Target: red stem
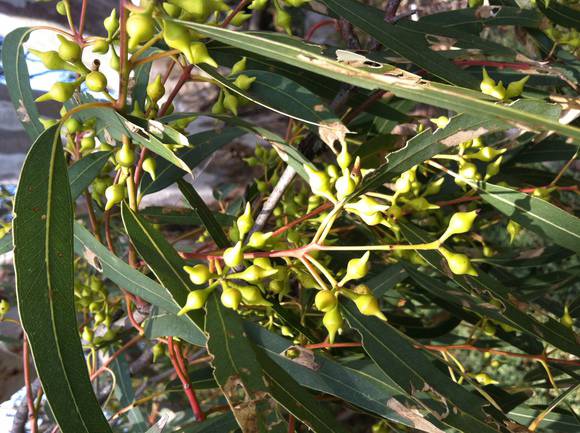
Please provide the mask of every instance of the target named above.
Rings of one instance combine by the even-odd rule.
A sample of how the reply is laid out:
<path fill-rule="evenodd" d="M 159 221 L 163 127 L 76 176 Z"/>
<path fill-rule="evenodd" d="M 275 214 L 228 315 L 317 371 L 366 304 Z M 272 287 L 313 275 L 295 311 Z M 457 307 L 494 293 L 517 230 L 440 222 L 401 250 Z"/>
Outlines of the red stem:
<path fill-rule="evenodd" d="M 337 21 L 334 19 L 324 19 L 326 20 L 322 20 L 315 24 L 311 26 L 304 37 L 305 41 L 310 41 L 310 40 L 316 32 L 317 31 L 321 28 L 330 25 L 336 25 Z"/>
<path fill-rule="evenodd" d="M 189 378 L 186 371 L 182 370 L 181 365 L 183 365 L 183 359 L 179 350 L 173 342 L 173 337 L 168 337 L 168 353 L 173 366 L 182 384 L 183 389 L 188 399 L 193 412 L 198 422 L 205 420 L 205 414 L 201 409 L 191 385 Z"/>
<path fill-rule="evenodd" d="M 84 32 L 86 13 L 87 7 L 87 0 L 82 0 L 81 12 L 80 17 L 80 21 L 79 26 L 78 35 L 82 42 L 83 38 L 83 34 Z"/>
<path fill-rule="evenodd" d="M 144 337 L 141 335 L 137 335 L 130 340 L 115 352 L 108 357 L 103 363 L 100 368 L 91 374 L 90 379 L 92 381 L 106 370 L 111 363 L 123 353 L 128 349 L 140 341 Z"/>
<path fill-rule="evenodd" d="M 25 334 L 23 340 L 23 364 L 24 376 L 26 391 L 26 397 L 28 409 L 29 414 L 30 426 L 31 433 L 37 433 L 38 429 L 37 424 L 36 414 L 32 392 L 31 377 L 30 367 L 29 360 L 29 349 L 28 340 Z"/>
<path fill-rule="evenodd" d="M 160 109 L 158 113 L 158 117 L 162 117 L 167 111 L 175 98 L 185 83 L 189 81 L 192 69 L 193 69 L 194 65 L 187 65 L 182 71 L 177 83 L 176 84 L 168 98 L 164 104 Z M 134 177 L 134 182 L 137 189 L 143 174 L 142 166 L 144 161 L 148 154 L 148 148 L 143 147 L 140 154 L 139 160 L 137 164 Z"/>
<path fill-rule="evenodd" d="M 252 1 L 253 0 L 243 0 L 238 3 L 238 4 L 234 10 L 229 14 L 221 25 L 222 29 L 223 28 L 227 27 L 236 15 Z"/>

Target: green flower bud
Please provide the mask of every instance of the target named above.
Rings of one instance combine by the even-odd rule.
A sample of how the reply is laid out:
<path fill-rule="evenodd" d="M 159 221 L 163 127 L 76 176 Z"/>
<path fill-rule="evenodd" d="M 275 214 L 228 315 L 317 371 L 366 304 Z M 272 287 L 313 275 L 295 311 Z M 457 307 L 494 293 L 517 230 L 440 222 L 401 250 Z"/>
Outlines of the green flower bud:
<path fill-rule="evenodd" d="M 102 73 L 98 71 L 93 71 L 88 74 L 85 79 L 86 84 L 88 89 L 95 92 L 101 92 L 106 90 L 107 84 L 107 80 L 106 76 Z"/>
<path fill-rule="evenodd" d="M 265 9 L 269 1 L 270 0 L 253 0 L 249 7 L 249 9 L 259 11 Z"/>
<path fill-rule="evenodd" d="M 67 6 L 64 0 L 60 0 L 62 1 L 57 2 L 56 6 L 56 10 L 59 15 L 64 16 L 67 14 Z"/>
<path fill-rule="evenodd" d="M 111 52 L 111 56 L 109 64 L 110 68 L 118 72 L 120 69 L 120 59 L 114 49 L 112 49 Z"/>
<path fill-rule="evenodd" d="M 226 307 L 234 310 L 238 309 L 242 299 L 242 293 L 237 289 L 228 287 L 224 289 L 221 295 L 220 299 L 222 304 Z"/>
<path fill-rule="evenodd" d="M 223 107 L 229 111 L 233 114 L 237 116 L 238 112 L 238 107 L 239 103 L 238 98 L 234 95 L 228 92 L 224 91 L 223 103 Z"/>
<path fill-rule="evenodd" d="M 253 259 L 253 264 L 263 269 L 269 270 L 270 269 L 274 269 L 270 260 L 268 257 L 261 257 Z"/>
<path fill-rule="evenodd" d="M 263 233 L 259 231 L 255 231 L 257 232 L 252 233 L 248 241 L 248 246 L 249 246 L 256 249 L 264 247 L 264 246 L 273 234 L 272 232 L 264 233 Z"/>
<path fill-rule="evenodd" d="M 364 294 L 357 297 L 354 301 L 358 309 L 363 315 L 370 316 L 374 316 L 384 321 L 388 320 L 387 319 L 381 310 L 377 299 L 371 294 Z"/>
<path fill-rule="evenodd" d="M 477 168 L 475 164 L 468 162 L 463 162 L 459 167 L 458 174 L 462 177 L 468 180 L 479 180 L 480 176 L 477 170 Z"/>
<path fill-rule="evenodd" d="M 439 250 L 445 258 L 452 273 L 459 275 L 468 275 L 477 276 L 478 274 L 476 270 L 473 267 L 469 259 L 466 255 L 458 253 L 454 253 L 451 251 L 444 248 L 440 248 Z"/>
<path fill-rule="evenodd" d="M 69 100 L 72 96 L 79 83 L 77 82 L 67 83 L 61 82 L 57 82 L 52 85 L 50 91 L 42 95 L 34 100 L 37 102 L 43 102 L 47 101 L 52 100 L 63 103 Z"/>
<path fill-rule="evenodd" d="M 61 58 L 66 61 L 76 62 L 80 60 L 82 55 L 82 48 L 76 42 L 70 41 L 62 35 L 56 35 L 60 42 L 60 45 L 58 49 L 58 53 Z"/>
<path fill-rule="evenodd" d="M 328 339 L 331 344 L 334 343 L 335 338 L 337 333 L 341 331 L 343 324 L 343 319 L 338 306 L 335 307 L 335 308 L 325 313 L 322 321 L 323 325 L 327 330 L 329 335 Z"/>
<path fill-rule="evenodd" d="M 193 61 L 190 63 L 197 64 L 204 63 L 217 68 L 219 66 L 212 57 L 208 53 L 206 45 L 202 42 L 194 42 L 190 44 L 190 49 Z"/>
<path fill-rule="evenodd" d="M 570 329 L 573 329 L 574 321 L 574 320 L 570 314 L 569 311 L 568 304 L 564 305 L 564 311 L 562 316 L 560 319 L 560 323 L 564 326 Z M 0 317 L 2 316 L 1 309 L 0 310 Z"/>
<path fill-rule="evenodd" d="M 450 120 L 448 117 L 444 116 L 438 116 L 440 117 L 430 119 L 437 127 L 439 129 L 443 129 L 449 124 Z"/>
<path fill-rule="evenodd" d="M 181 25 L 171 21 L 163 20 L 163 36 L 166 43 L 170 48 L 176 49 L 182 52 L 190 64 L 194 64 L 194 59 L 191 50 L 191 45 L 192 39 L 188 29 Z"/>
<path fill-rule="evenodd" d="M 496 175 L 499 173 L 501 164 L 503 160 L 503 156 L 501 156 L 487 166 L 486 171 L 485 180 L 487 180 Z"/>
<path fill-rule="evenodd" d="M 347 270 L 346 274 L 343 278 L 339 284 L 339 286 L 343 286 L 347 282 L 351 280 L 364 278 L 367 275 L 370 268 L 370 264 L 368 263 L 370 255 L 369 250 L 360 258 L 350 260 L 347 265 Z"/>
<path fill-rule="evenodd" d="M 103 39 L 97 39 L 92 45 L 92 51 L 93 53 L 102 54 L 107 54 L 109 50 L 110 46 L 109 42 L 107 40 Z"/>
<path fill-rule="evenodd" d="M 237 13 L 229 23 L 233 26 L 238 27 L 242 25 L 248 20 L 252 17 L 252 14 L 244 13 Z"/>
<path fill-rule="evenodd" d="M 487 322 L 486 320 L 482 329 L 485 335 L 491 337 L 495 335 L 497 330 L 495 325 L 491 322 L 488 319 Z"/>
<path fill-rule="evenodd" d="M 483 69 L 482 67 L 482 72 L 483 78 L 480 84 L 480 88 L 482 93 L 486 94 L 490 94 L 494 91 L 496 84 L 494 80 L 490 77 L 485 67 Z"/>
<path fill-rule="evenodd" d="M 191 291 L 188 295 L 185 306 L 176 314 L 179 316 L 183 315 L 193 310 L 197 310 L 203 308 L 209 296 L 215 288 L 213 287 L 208 287 L 208 288 Z"/>
<path fill-rule="evenodd" d="M 92 136 L 86 136 L 81 139 L 80 144 L 80 150 L 84 152 L 94 149 L 95 145 L 95 138 Z"/>
<path fill-rule="evenodd" d="M 243 260 L 242 242 L 238 241 L 234 247 L 229 248 L 224 251 L 223 258 L 226 265 L 231 267 L 235 267 L 241 264 Z"/>
<path fill-rule="evenodd" d="M 87 326 L 86 325 L 83 329 L 82 335 L 82 339 L 88 343 L 92 343 L 94 336 L 94 331 Z"/>
<path fill-rule="evenodd" d="M 231 71 L 231 74 L 234 75 L 238 74 L 242 72 L 246 69 L 247 62 L 247 58 L 243 56 L 243 58 L 234 64 Z"/>
<path fill-rule="evenodd" d="M 243 300 L 245 304 L 249 305 L 260 306 L 271 306 L 272 304 L 265 299 L 262 294 L 259 288 L 255 286 L 251 285 L 246 286 L 236 285 L 235 287 L 239 290 L 242 295 Z"/>
<path fill-rule="evenodd" d="M 328 175 L 324 172 L 317 170 L 309 165 L 304 163 L 304 168 L 307 173 L 309 177 L 309 184 L 313 193 L 317 195 L 325 197 L 331 200 L 331 201 L 335 201 L 334 197 L 330 189 L 330 181 Z"/>
<path fill-rule="evenodd" d="M 124 186 L 121 184 L 115 184 L 108 187 L 105 191 L 106 202 L 105 209 L 106 211 L 111 209 L 115 205 L 123 201 L 125 195 Z"/>
<path fill-rule="evenodd" d="M 153 360 L 154 364 L 159 358 L 165 354 L 165 346 L 160 343 L 156 343 L 152 348 Z"/>
<path fill-rule="evenodd" d="M 438 179 L 427 184 L 423 194 L 424 196 L 435 195 L 439 193 L 441 189 L 441 187 L 445 180 L 446 179 L 442 177 Z"/>
<path fill-rule="evenodd" d="M 6 299 L 2 299 L 1 301 L 0 299 L 0 319 L 1 319 L 7 314 L 10 309 L 10 305 L 8 301 Z"/>
<path fill-rule="evenodd" d="M 256 283 L 277 273 L 279 270 L 271 268 L 269 269 L 265 269 L 259 266 L 255 265 L 251 265 L 242 272 L 234 273 L 227 275 L 227 279 L 240 279 L 252 283 Z"/>
<path fill-rule="evenodd" d="M 404 206 L 418 212 L 423 211 L 438 209 L 440 208 L 438 205 L 427 202 L 429 201 L 423 197 L 418 197 L 408 201 Z"/>
<path fill-rule="evenodd" d="M 165 88 L 162 82 L 161 74 L 158 74 L 154 80 L 150 83 L 148 85 L 146 89 L 147 95 L 152 102 L 155 103 L 164 96 L 165 92 Z"/>
<path fill-rule="evenodd" d="M 477 212 L 476 210 L 468 212 L 457 212 L 453 214 L 451 218 L 447 229 L 443 235 L 439 238 L 443 241 L 447 239 L 452 235 L 466 233 L 471 230 L 474 221 L 477 216 Z"/>
<path fill-rule="evenodd" d="M 45 67 L 50 70 L 73 70 L 74 68 L 69 64 L 62 59 L 56 51 L 49 51 L 43 52 L 33 49 L 29 49 L 30 53 L 39 58 Z"/>
<path fill-rule="evenodd" d="M 81 123 L 76 119 L 72 117 L 70 117 L 64 122 L 64 126 L 68 133 L 70 134 L 74 134 L 80 131 L 81 127 Z"/>
<path fill-rule="evenodd" d="M 142 167 L 145 172 L 149 174 L 152 180 L 156 180 L 156 162 L 155 158 L 151 157 L 147 157 L 143 162 Z"/>
<path fill-rule="evenodd" d="M 240 238 L 243 238 L 252 228 L 254 224 L 254 220 L 252 216 L 250 202 L 246 203 L 246 204 L 244 213 L 238 218 L 236 223 L 239 233 Z"/>
<path fill-rule="evenodd" d="M 498 384 L 499 382 L 490 377 L 488 374 L 482 372 L 475 375 L 474 377 L 477 382 L 485 386 L 493 384 Z"/>
<path fill-rule="evenodd" d="M 514 243 L 513 242 L 519 234 L 521 232 L 522 228 L 518 223 L 513 220 L 509 220 L 506 229 L 509 235 L 510 239 L 510 243 Z"/>
<path fill-rule="evenodd" d="M 292 35 L 292 16 L 288 12 L 283 9 L 277 9 L 275 15 L 274 22 L 276 26 L 283 29 L 288 35 Z"/>
<path fill-rule="evenodd" d="M 476 159 L 485 162 L 490 162 L 498 156 L 506 152 L 508 149 L 503 149 L 499 150 L 486 146 L 478 150 L 478 152 L 466 155 L 464 155 L 464 158 L 469 159 Z"/>
<path fill-rule="evenodd" d="M 337 155 L 337 162 L 338 166 L 344 170 L 348 169 L 348 168 L 352 162 L 352 157 L 350 153 L 348 151 L 346 146 L 343 146 L 343 148 L 341 152 Z"/>
<path fill-rule="evenodd" d="M 183 268 L 189 275 L 190 279 L 192 283 L 198 285 L 202 285 L 206 283 L 212 276 L 212 274 L 207 266 L 203 264 L 197 264 L 192 267 L 188 266 L 184 266 Z"/>
<path fill-rule="evenodd" d="M 115 159 L 118 165 L 126 168 L 130 167 L 134 164 L 135 160 L 135 155 L 133 150 L 129 142 L 125 142 L 121 147 L 115 154 Z"/>
<path fill-rule="evenodd" d="M 143 42 L 145 42 L 153 38 L 155 31 L 155 22 L 151 15 L 147 14 L 131 13 L 126 23 L 126 30 L 129 37 L 128 47 L 131 51 L 135 49 Z"/>
<path fill-rule="evenodd" d="M 45 129 L 47 129 L 54 125 L 58 123 L 58 120 L 49 118 L 42 116 L 38 118 L 40 122 L 44 128 Z"/>
<path fill-rule="evenodd" d="M 508 85 L 505 96 L 508 99 L 512 99 L 521 95 L 523 91 L 524 87 L 526 83 L 529 79 L 530 78 L 529 76 L 525 76 L 525 77 L 517 81 L 512 82 Z"/>
<path fill-rule="evenodd" d="M 329 290 L 321 290 L 316 294 L 314 302 L 317 309 L 322 312 L 328 312 L 336 308 L 338 304 L 338 301 L 334 293 Z"/>
<path fill-rule="evenodd" d="M 356 188 L 356 183 L 349 173 L 346 174 L 338 178 L 335 184 L 336 193 L 337 199 L 341 200 L 346 197 L 353 193 Z"/>
<path fill-rule="evenodd" d="M 194 1 L 188 0 L 168 0 L 168 2 L 181 8 L 191 15 L 191 17 L 194 21 L 201 22 L 206 21 L 209 16 L 214 10 L 213 4 L 212 0 L 198 0 Z"/>
<path fill-rule="evenodd" d="M 256 77 L 249 77 L 243 74 L 240 74 L 235 80 L 233 84 L 242 90 L 248 90 L 256 79 Z"/>
<path fill-rule="evenodd" d="M 118 30 L 119 26 L 119 22 L 117 17 L 117 13 L 116 9 L 112 9 L 111 13 L 103 22 L 104 27 L 107 31 L 108 32 L 108 36 L 110 39 L 117 30 Z"/>

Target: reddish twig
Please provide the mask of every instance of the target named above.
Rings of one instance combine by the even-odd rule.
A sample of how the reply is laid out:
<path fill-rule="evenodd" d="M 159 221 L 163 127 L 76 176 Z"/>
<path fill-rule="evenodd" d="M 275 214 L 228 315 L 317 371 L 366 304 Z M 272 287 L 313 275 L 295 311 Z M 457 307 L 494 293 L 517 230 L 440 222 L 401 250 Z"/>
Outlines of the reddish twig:
<path fill-rule="evenodd" d="M 319 29 L 329 25 L 337 25 L 337 21 L 334 19 L 326 19 L 318 22 L 310 27 L 307 32 L 304 38 L 306 42 L 311 40 L 311 39 L 314 35 Z"/>
<path fill-rule="evenodd" d="M 250 4 L 252 0 L 241 0 L 233 11 L 227 16 L 221 26 L 223 28 L 227 27 L 236 15 L 241 11 L 248 5 Z"/>
<path fill-rule="evenodd" d="M 131 347 L 140 341 L 144 337 L 141 335 L 137 335 L 130 340 L 121 347 L 107 358 L 100 367 L 100 368 L 96 370 L 91 374 L 90 379 L 92 381 L 105 371 L 106 371 L 111 363 L 123 353 Z"/>
<path fill-rule="evenodd" d="M 120 36 L 119 43 L 120 47 L 119 56 L 120 60 L 119 83 L 119 96 L 115 105 L 118 110 L 124 108 L 126 102 L 128 87 L 129 66 L 128 61 L 128 42 L 126 30 L 127 17 L 126 8 L 126 0 L 119 0 L 119 14 Z"/>
<path fill-rule="evenodd" d="M 295 417 L 291 414 L 289 414 L 288 427 L 288 433 L 294 433 L 295 431 L 295 425 L 296 421 Z"/>
<path fill-rule="evenodd" d="M 195 416 L 197 421 L 201 422 L 205 419 L 205 415 L 201 409 L 193 390 L 186 370 L 182 370 L 183 359 L 179 350 L 173 342 L 173 337 L 168 337 L 168 354 L 172 364 L 182 384 L 183 389 L 189 401 L 192 410 Z"/>
<path fill-rule="evenodd" d="M 83 35 L 84 31 L 85 23 L 87 8 L 87 0 L 82 0 L 82 3 L 80 17 L 79 22 L 80 20 L 79 26 L 78 35 L 82 42 L 83 38 Z"/>
<path fill-rule="evenodd" d="M 35 410 L 34 401 L 31 383 L 31 376 L 29 354 L 29 349 L 28 340 L 25 334 L 23 340 L 23 364 L 24 376 L 26 391 L 26 397 L 28 409 L 28 415 L 30 423 L 30 429 L 31 433 L 37 433 L 38 429 L 37 422 L 37 414 Z"/>
<path fill-rule="evenodd" d="M 279 228 L 271 234 L 274 237 L 276 237 L 299 224 L 333 207 L 332 203 L 328 202 L 320 206 L 309 213 Z"/>

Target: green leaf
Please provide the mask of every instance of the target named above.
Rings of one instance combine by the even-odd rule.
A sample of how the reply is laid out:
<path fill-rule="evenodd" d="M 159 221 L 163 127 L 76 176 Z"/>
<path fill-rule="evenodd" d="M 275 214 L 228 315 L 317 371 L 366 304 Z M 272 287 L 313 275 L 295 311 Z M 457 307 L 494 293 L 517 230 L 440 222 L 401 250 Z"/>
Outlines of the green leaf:
<path fill-rule="evenodd" d="M 113 109 L 108 107 L 91 107 L 78 112 L 75 116 L 84 121 L 93 118 L 97 118 L 97 131 L 103 131 L 105 137 L 109 136 L 117 141 L 121 141 L 123 136 L 129 136 L 133 142 L 146 148 L 178 167 L 189 173 L 191 172 L 186 163 L 176 156 L 174 152 L 168 148 L 165 144 L 174 144 L 184 146 L 189 146 L 187 139 L 172 128 L 157 121 L 152 120 L 140 119 L 128 116 L 124 117 Z"/>
<path fill-rule="evenodd" d="M 580 12 L 576 9 L 571 8 L 563 4 L 561 4 L 556 1 L 544 2 L 539 0 L 536 4 L 537 8 L 547 17 L 556 24 L 573 29 L 580 30 Z"/>
<path fill-rule="evenodd" d="M 524 227 L 555 243 L 580 254 L 580 219 L 544 200 L 509 188 L 485 182 L 476 185 L 482 199 L 513 220 Z"/>
<path fill-rule="evenodd" d="M 226 235 L 214 216 L 203 200 L 195 190 L 193 186 L 182 179 L 178 180 L 178 186 L 185 198 L 199 218 L 203 223 L 214 241 L 219 248 L 227 248 L 230 244 L 230 243 Z"/>
<path fill-rule="evenodd" d="M 515 293 L 491 276 L 480 269 L 477 270 L 479 276 L 464 276 L 454 275 L 445 270 L 444 260 L 441 254 L 434 251 L 417 251 L 430 265 L 443 275 L 447 276 L 462 288 L 468 294 L 474 291 L 480 296 L 489 301 L 494 299 L 501 302 L 501 308 L 497 310 L 502 316 L 502 321 L 514 328 L 555 346 L 562 350 L 580 356 L 580 349 L 572 332 L 551 317 L 544 321 L 539 321 L 532 315 L 522 310 L 523 302 L 516 297 Z M 421 243 L 428 242 L 430 238 L 426 233 L 416 227 L 409 224 L 401 224 L 402 233 L 410 243 Z"/>
<path fill-rule="evenodd" d="M 12 235 L 9 233 L 4 236 L 4 237 L 0 239 L 0 255 L 6 254 L 12 250 L 12 243 L 13 245 Z"/>
<path fill-rule="evenodd" d="M 92 182 L 98 175 L 110 156 L 110 152 L 104 151 L 91 153 L 72 165 L 68 171 L 71 189 L 71 193 L 73 200 L 79 197 L 82 193 Z"/>
<path fill-rule="evenodd" d="M 328 357 L 320 356 L 306 349 L 299 349 L 302 355 L 297 359 L 290 359 L 284 355 L 289 348 L 295 347 L 293 343 L 284 338 L 250 322 L 244 322 L 244 327 L 250 338 L 274 362 L 302 386 L 343 399 L 361 408 L 393 421 L 412 426 L 408 419 L 400 415 L 388 406 L 389 400 L 402 394 L 398 386 L 389 381 L 368 373 L 360 369 L 342 365 Z"/>
<path fill-rule="evenodd" d="M 251 70 L 244 71 L 243 75 L 257 78 L 248 90 L 243 90 L 234 85 L 234 80 L 226 78 L 213 67 L 206 65 L 197 66 L 217 81 L 223 86 L 233 92 L 263 107 L 275 112 L 313 126 L 323 126 L 324 124 L 338 122 L 339 126 L 342 125 L 337 116 L 328 109 L 320 98 L 304 87 L 284 76 L 267 71 Z"/>
<path fill-rule="evenodd" d="M 182 427 L 172 432 L 175 433 L 231 433 L 239 431 L 237 421 L 231 412 L 216 416 L 213 416 L 200 423 L 196 423 L 190 426 Z"/>
<path fill-rule="evenodd" d="M 439 417 L 442 422 L 463 432 L 498 432 L 494 427 L 486 422 L 487 417 L 483 410 L 484 402 L 453 381 L 436 367 L 426 355 L 415 348 L 416 343 L 406 337 L 390 325 L 375 318 L 362 316 L 351 303 L 347 303 L 342 310 L 351 327 L 357 330 L 361 336 L 364 349 L 382 371 L 395 382 L 411 397 L 415 399 L 417 390 L 423 390 L 435 400 L 430 403 L 422 400 L 432 414 Z M 440 398 L 444 399 L 445 410 L 439 403 Z"/>
<path fill-rule="evenodd" d="M 371 35 L 386 48 L 391 50 L 432 74 L 450 83 L 464 87 L 477 87 L 478 83 L 476 79 L 462 70 L 439 54 L 430 49 L 424 36 L 401 26 L 391 24 L 385 22 L 382 11 L 353 0 L 321 0 L 334 14 L 349 21 L 355 26 Z"/>
<path fill-rule="evenodd" d="M 405 146 L 387 156 L 388 161 L 363 180 L 360 188 L 354 193 L 353 198 L 367 191 L 375 189 L 386 182 L 398 176 L 409 169 L 442 152 L 463 142 L 481 135 L 491 130 L 500 129 L 500 122 L 483 119 L 478 119 L 463 113 L 451 118 L 449 123 L 445 128 L 433 130 L 427 129 L 408 140 Z"/>
<path fill-rule="evenodd" d="M 239 128 L 235 127 L 224 128 L 219 131 L 205 131 L 189 136 L 188 141 L 194 146 L 176 151 L 176 155 L 192 170 L 225 145 L 230 143 L 235 139 L 243 135 L 245 132 Z M 184 176 L 187 172 L 164 160 L 158 158 L 156 172 L 156 181 L 152 180 L 149 175 L 144 176 L 140 188 L 140 193 L 144 195 L 159 191 L 172 184 Z"/>
<path fill-rule="evenodd" d="M 147 98 L 146 90 L 150 77 L 150 73 L 153 62 L 147 62 L 138 65 L 134 71 L 134 80 L 135 84 L 133 88 L 133 101 L 138 103 L 141 110 L 145 111 L 146 96 Z M 146 57 L 161 51 L 158 49 L 153 47 L 146 50 L 140 57 Z"/>
<path fill-rule="evenodd" d="M 551 131 L 573 138 L 576 143 L 580 143 L 580 129 L 551 120 L 543 115 L 516 108 L 511 105 L 496 102 L 475 91 L 427 81 L 399 70 L 382 74 L 344 64 L 308 50 L 302 49 L 266 38 L 260 34 L 239 32 L 207 25 L 182 21 L 178 22 L 207 36 L 241 49 L 247 50 L 281 62 L 300 67 L 309 71 L 355 86 L 371 90 L 380 89 L 391 91 L 395 96 L 456 111 L 468 113 L 473 117 L 504 121 L 513 125 L 526 126 L 534 130 Z"/>
<path fill-rule="evenodd" d="M 186 263 L 179 256 L 175 250 L 159 231 L 123 203 L 121 208 L 121 212 L 124 225 L 131 242 L 139 254 L 143 258 L 162 285 L 169 291 L 175 304 L 181 307 L 185 306 L 188 295 L 191 291 L 198 289 L 190 280 L 183 267 Z M 200 310 L 187 312 L 187 316 L 190 320 L 192 326 L 196 327 L 203 342 L 203 316 Z"/>
<path fill-rule="evenodd" d="M 156 223 L 165 224 L 186 225 L 200 225 L 204 223 L 198 216 L 196 212 L 186 208 L 169 208 L 154 206 L 140 209 L 140 214 L 144 216 L 148 219 Z M 228 226 L 232 224 L 235 218 L 231 215 L 214 212 L 213 215 L 217 222 L 222 226 Z"/>
<path fill-rule="evenodd" d="M 577 433 L 580 426 L 580 424 L 575 416 L 556 412 L 552 412 L 547 415 L 539 425 L 540 430 L 542 431 L 558 433 Z M 541 410 L 525 406 L 521 406 L 509 412 L 508 416 L 512 419 L 526 426 L 530 424 L 541 412 Z"/>
<path fill-rule="evenodd" d="M 146 320 L 143 325 L 144 331 L 148 339 L 152 339 L 160 337 L 172 336 L 177 337 L 194 345 L 199 346 L 204 346 L 206 342 L 205 336 L 199 332 L 198 326 L 192 326 L 191 321 L 186 317 L 160 311 L 155 307 Z"/>
<path fill-rule="evenodd" d="M 338 424 L 334 417 L 310 394 L 299 385 L 295 381 L 292 376 L 283 370 L 266 355 L 264 351 L 258 349 L 256 352 L 258 360 L 262 367 L 264 375 L 269 385 L 270 392 L 274 399 L 284 407 L 311 430 L 316 433 L 346 433 L 346 430 Z"/>
<path fill-rule="evenodd" d="M 170 292 L 164 287 L 160 285 L 140 272 L 131 267 L 125 262 L 110 252 L 107 248 L 94 238 L 90 232 L 79 223 L 75 223 L 74 230 L 75 251 L 78 256 L 83 257 L 93 268 L 102 273 L 103 277 L 109 279 L 122 288 L 152 304 L 168 312 L 175 313 L 179 312 L 180 306 L 176 304 Z"/>
<path fill-rule="evenodd" d="M 6 82 L 6 86 L 19 119 L 31 139 L 34 140 L 45 130 L 39 120 L 40 115 L 34 102 L 26 60 L 22 45 L 34 29 L 23 27 L 14 30 L 5 37 L 2 43 L 2 65 Z"/>
<path fill-rule="evenodd" d="M 114 359 L 110 366 L 111 369 L 115 375 L 116 381 L 116 386 L 114 390 L 115 399 L 116 398 L 123 408 L 133 404 L 135 396 L 132 384 L 130 372 L 130 367 L 125 355 L 126 354 L 122 354 Z M 146 420 L 139 407 L 133 407 L 126 413 L 130 423 L 129 427 L 132 433 L 143 433 L 148 430 Z"/>
<path fill-rule="evenodd" d="M 214 377 L 228 402 L 243 432 L 256 432 L 265 433 L 269 431 L 284 432 L 284 423 L 274 414 L 275 406 L 271 399 L 269 386 L 253 349 L 243 331 L 241 320 L 235 312 L 222 306 L 218 295 L 214 292 L 209 298 L 206 305 L 207 312 L 206 317 L 205 330 L 209 336 L 207 347 L 208 353 L 213 357 Z"/>
<path fill-rule="evenodd" d="M 21 174 L 15 201 L 14 238 L 14 261 L 19 313 L 22 326 L 26 332 L 41 383 L 55 418 L 63 433 L 85 433 L 111 432 L 90 384 L 78 332 L 74 302 L 73 243 L 73 210 L 66 165 L 60 141 L 59 126 L 55 125 L 40 135 L 28 153 Z"/>
<path fill-rule="evenodd" d="M 531 28 L 536 28 L 540 25 L 542 16 L 536 9 L 522 9 L 518 7 L 501 6 L 488 15 L 480 13 L 478 8 L 467 8 L 455 10 L 450 10 L 427 15 L 421 17 L 419 21 L 447 28 L 453 28 L 457 27 L 475 33 L 480 33 L 484 26 L 508 26 L 510 25 Z"/>

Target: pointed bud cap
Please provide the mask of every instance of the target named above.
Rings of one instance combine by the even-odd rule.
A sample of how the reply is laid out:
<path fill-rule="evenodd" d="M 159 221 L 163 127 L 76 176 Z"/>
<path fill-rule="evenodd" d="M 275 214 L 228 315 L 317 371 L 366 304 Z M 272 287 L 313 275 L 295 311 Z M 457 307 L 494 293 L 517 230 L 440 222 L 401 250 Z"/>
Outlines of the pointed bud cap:
<path fill-rule="evenodd" d="M 335 308 L 325 313 L 322 321 L 323 325 L 327 330 L 329 335 L 328 339 L 331 344 L 334 343 L 335 338 L 337 333 L 341 331 L 343 324 L 343 319 L 339 309 L 338 304 Z"/>
<path fill-rule="evenodd" d="M 234 247 L 231 247 L 225 250 L 223 256 L 224 261 L 227 266 L 233 267 L 237 266 L 241 264 L 243 259 L 242 242 L 238 241 Z"/>
<path fill-rule="evenodd" d="M 203 264 L 197 264 L 192 267 L 188 266 L 184 266 L 183 270 L 184 269 L 188 274 L 192 283 L 198 285 L 202 285 L 206 283 L 212 276 L 212 274 L 207 266 Z"/>

